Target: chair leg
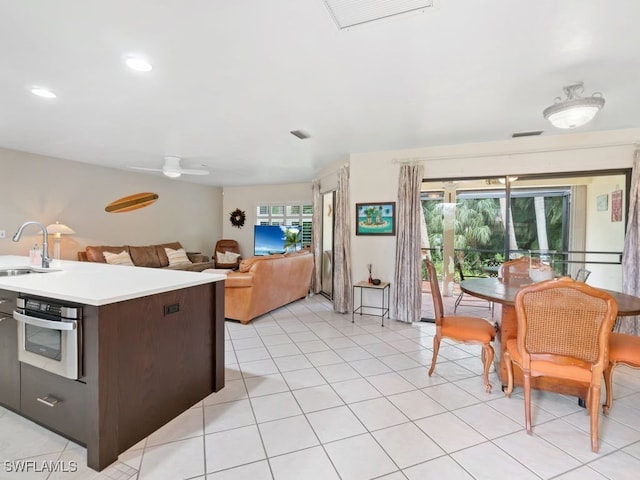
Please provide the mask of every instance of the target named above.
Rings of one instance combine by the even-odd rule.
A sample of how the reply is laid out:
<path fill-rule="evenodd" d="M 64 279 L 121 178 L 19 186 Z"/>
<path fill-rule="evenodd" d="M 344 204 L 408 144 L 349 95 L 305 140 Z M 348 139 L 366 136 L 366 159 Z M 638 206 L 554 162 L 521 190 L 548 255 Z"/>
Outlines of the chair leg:
<path fill-rule="evenodd" d="M 530 371 L 523 369 L 524 385 L 524 396 L 525 418 L 525 423 L 526 429 L 528 434 L 532 434 L 531 408 L 531 390 Z"/>
<path fill-rule="evenodd" d="M 490 367 L 494 357 L 494 350 L 492 346 L 488 344 L 483 345 L 482 356 L 484 367 L 483 377 L 485 385 L 486 392 L 490 393 L 492 389 L 492 386 L 489 382 L 488 378 Z"/>
<path fill-rule="evenodd" d="M 508 382 L 507 387 L 505 391 L 505 396 L 510 397 L 514 387 L 513 372 L 513 363 L 510 355 L 508 351 L 504 352 L 503 360 L 505 364 L 507 372 Z"/>
<path fill-rule="evenodd" d="M 460 292 L 460 293 L 456 299 L 455 303 L 454 304 L 454 313 L 456 313 L 458 307 L 462 300 L 464 293 L 465 292 Z"/>
<path fill-rule="evenodd" d="M 594 385 L 589 389 L 590 395 L 589 407 L 590 419 L 591 443 L 592 452 L 597 453 L 599 448 L 598 443 L 599 409 L 600 387 L 599 385 Z"/>
<path fill-rule="evenodd" d="M 432 375 L 435 369 L 437 356 L 438 356 L 439 348 L 441 340 L 439 333 L 436 333 L 435 337 L 434 335 L 433 354 L 431 366 L 428 373 L 429 376 L 433 376 Z"/>
<path fill-rule="evenodd" d="M 611 407 L 613 398 L 612 383 L 613 370 L 615 366 L 615 363 L 609 363 L 604 372 L 604 378 L 606 394 L 606 398 L 605 403 L 603 406 L 603 413 L 607 415 Z"/>

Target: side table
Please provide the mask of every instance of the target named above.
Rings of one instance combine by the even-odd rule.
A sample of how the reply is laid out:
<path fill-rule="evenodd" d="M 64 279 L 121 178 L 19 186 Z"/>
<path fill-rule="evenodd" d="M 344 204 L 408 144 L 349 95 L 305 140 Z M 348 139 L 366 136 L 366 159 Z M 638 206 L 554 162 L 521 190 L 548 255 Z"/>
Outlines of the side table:
<path fill-rule="evenodd" d="M 353 285 L 353 292 L 354 306 L 355 308 L 356 289 L 360 289 L 360 305 L 352 310 L 352 323 L 354 323 L 354 314 L 359 313 L 362 317 L 362 308 L 370 308 L 380 310 L 380 315 L 383 327 L 385 314 L 389 320 L 390 289 L 390 283 L 386 282 L 382 282 L 378 285 L 375 285 L 366 281 L 361 281 Z M 381 306 L 373 305 L 363 305 L 362 293 L 364 289 L 372 289 L 381 291 Z M 386 304 L 385 301 L 385 291 L 386 293 Z"/>

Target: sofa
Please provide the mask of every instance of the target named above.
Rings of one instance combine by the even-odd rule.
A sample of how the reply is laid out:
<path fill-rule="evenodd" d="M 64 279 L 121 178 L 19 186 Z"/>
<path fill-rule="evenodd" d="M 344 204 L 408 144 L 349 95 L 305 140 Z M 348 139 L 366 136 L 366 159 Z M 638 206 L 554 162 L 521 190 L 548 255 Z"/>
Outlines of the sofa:
<path fill-rule="evenodd" d="M 132 246 L 128 245 L 114 246 L 87 246 L 84 251 L 77 252 L 78 260 L 101 263 L 109 263 L 119 265 L 130 265 L 144 267 L 171 269 L 177 270 L 198 271 L 214 268 L 214 262 L 209 260 L 208 256 L 197 253 L 185 252 L 179 241 L 161 244 L 144 246 Z"/>
<path fill-rule="evenodd" d="M 306 297 L 309 291 L 314 264 L 313 255 L 308 251 L 300 252 L 262 256 L 255 256 L 242 260 L 237 271 L 231 271 L 226 275 L 225 288 L 225 318 L 239 321 L 245 325 L 253 319 L 296 300 Z"/>

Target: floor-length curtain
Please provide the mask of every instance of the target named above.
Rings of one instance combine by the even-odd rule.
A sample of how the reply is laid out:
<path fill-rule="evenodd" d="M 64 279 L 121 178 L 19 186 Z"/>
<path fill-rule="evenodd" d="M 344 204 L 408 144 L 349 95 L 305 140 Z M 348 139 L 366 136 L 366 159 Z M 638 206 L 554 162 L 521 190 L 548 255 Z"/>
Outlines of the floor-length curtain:
<path fill-rule="evenodd" d="M 333 301 L 334 310 L 341 313 L 351 312 L 352 305 L 351 253 L 350 248 L 351 217 L 349 209 L 349 168 L 346 164 L 338 171 L 338 188 L 336 192 L 335 217 L 335 231 L 334 244 L 335 248 L 334 257 L 334 278 Z"/>
<path fill-rule="evenodd" d="M 312 183 L 312 206 L 313 210 L 312 219 L 312 251 L 314 258 L 314 267 L 311 285 L 311 291 L 318 294 L 321 290 L 321 277 L 322 253 L 321 249 L 322 229 L 322 212 L 323 208 L 322 199 L 320 192 L 320 181 L 315 179 Z"/>
<path fill-rule="evenodd" d="M 634 162 L 632 171 L 631 188 L 629 196 L 629 216 L 622 259 L 622 268 L 623 292 L 637 297 L 640 296 L 640 149 L 635 151 L 634 156 Z M 640 335 L 640 316 L 635 316 L 631 317 L 621 317 L 614 330 L 624 333 L 636 335 Z"/>
<path fill-rule="evenodd" d="M 421 227 L 420 216 L 423 215 L 420 196 L 423 169 L 422 165 L 403 165 L 400 170 L 398 194 L 397 219 L 396 229 L 397 233 L 396 242 L 394 284 L 392 303 L 394 318 L 406 322 L 415 322 L 421 320 L 421 284 L 422 280 L 421 261 Z"/>

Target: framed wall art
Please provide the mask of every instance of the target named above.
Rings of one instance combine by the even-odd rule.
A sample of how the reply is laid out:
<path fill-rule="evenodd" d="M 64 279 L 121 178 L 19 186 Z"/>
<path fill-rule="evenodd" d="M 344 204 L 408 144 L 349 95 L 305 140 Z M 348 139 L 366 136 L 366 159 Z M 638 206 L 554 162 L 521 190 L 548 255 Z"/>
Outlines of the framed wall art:
<path fill-rule="evenodd" d="M 597 211 L 607 211 L 608 209 L 608 194 L 604 194 L 602 195 L 598 195 L 596 198 L 597 207 Z"/>
<path fill-rule="evenodd" d="M 395 202 L 384 202 L 382 203 L 356 203 L 356 235 L 395 235 Z"/>
<path fill-rule="evenodd" d="M 616 190 L 611 193 L 611 222 L 618 222 L 622 221 L 622 190 Z"/>

